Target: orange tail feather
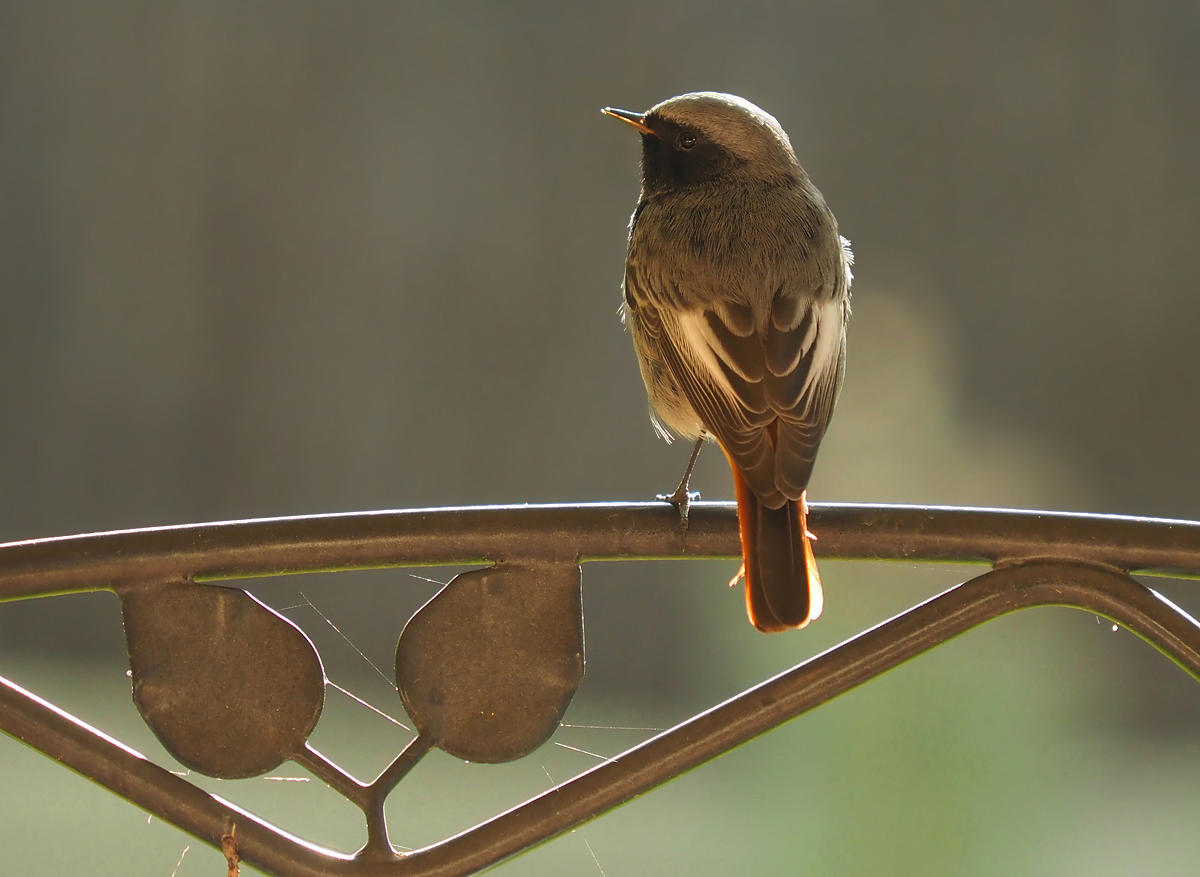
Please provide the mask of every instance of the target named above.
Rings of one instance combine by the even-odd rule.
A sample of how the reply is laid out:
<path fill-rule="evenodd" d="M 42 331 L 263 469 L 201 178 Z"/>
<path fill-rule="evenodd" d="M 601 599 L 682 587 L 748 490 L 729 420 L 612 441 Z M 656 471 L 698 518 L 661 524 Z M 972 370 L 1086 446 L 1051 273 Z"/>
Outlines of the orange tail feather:
<path fill-rule="evenodd" d="M 732 464 L 744 566 L 747 613 L 752 624 L 762 632 L 777 632 L 793 628 L 802 628 L 820 615 L 823 607 L 823 593 L 806 526 L 806 505 L 804 495 L 797 501 L 790 501 L 778 509 L 767 508 L 750 489 L 738 467 Z"/>

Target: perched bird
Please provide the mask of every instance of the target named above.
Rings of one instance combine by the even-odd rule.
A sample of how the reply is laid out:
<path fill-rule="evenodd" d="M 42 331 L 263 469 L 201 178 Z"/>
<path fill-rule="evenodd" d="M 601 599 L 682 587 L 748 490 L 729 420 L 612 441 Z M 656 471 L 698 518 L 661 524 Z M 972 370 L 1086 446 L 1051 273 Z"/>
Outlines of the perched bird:
<path fill-rule="evenodd" d="M 671 98 L 643 113 L 607 108 L 603 111 L 629 124 L 642 134 L 641 194 L 630 223 L 622 314 L 632 336 L 656 428 L 669 440 L 672 432 L 697 443 L 680 488 L 667 499 L 678 506 L 686 528 L 689 477 L 704 438 L 714 437 L 730 461 L 735 483 L 748 615 L 754 626 L 765 633 L 803 627 L 820 614 L 824 598 L 806 524 L 806 493 L 818 447 L 829 423 L 843 381 L 852 260 L 849 242 L 839 236 L 836 219 L 798 162 L 786 134 L 774 117 L 741 97 L 704 91 Z"/>

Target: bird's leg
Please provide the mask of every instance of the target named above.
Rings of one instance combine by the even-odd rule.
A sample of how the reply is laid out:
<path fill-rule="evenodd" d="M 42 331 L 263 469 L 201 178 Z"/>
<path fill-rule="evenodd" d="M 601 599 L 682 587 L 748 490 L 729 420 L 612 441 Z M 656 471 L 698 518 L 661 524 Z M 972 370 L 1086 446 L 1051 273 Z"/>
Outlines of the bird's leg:
<path fill-rule="evenodd" d="M 680 525 L 682 530 L 686 532 L 688 525 L 688 514 L 691 501 L 700 499 L 700 492 L 689 492 L 688 488 L 693 470 L 705 439 L 706 433 L 702 432 L 697 440 L 681 481 L 674 493 L 669 495 L 661 494 L 656 496 L 657 500 L 671 503 L 678 509 L 680 516 Z"/>

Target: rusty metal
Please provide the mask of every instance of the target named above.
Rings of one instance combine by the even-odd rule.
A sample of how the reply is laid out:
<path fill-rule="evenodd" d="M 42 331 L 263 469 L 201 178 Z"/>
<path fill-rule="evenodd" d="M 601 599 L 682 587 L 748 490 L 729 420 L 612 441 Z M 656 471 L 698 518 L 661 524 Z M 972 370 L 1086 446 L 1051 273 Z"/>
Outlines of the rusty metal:
<path fill-rule="evenodd" d="M 514 507 L 392 512 L 210 524 L 43 540 L 0 546 L 0 600 L 112 587 L 142 617 L 130 634 L 130 652 L 172 662 L 173 647 L 146 647 L 141 637 L 154 635 L 155 613 L 136 596 L 198 594 L 197 639 L 163 676 L 172 695 L 147 704 L 173 703 L 199 653 L 205 656 L 242 591 L 178 583 L 290 572 L 443 563 L 495 562 L 496 568 L 464 575 L 414 617 L 398 646 L 397 677 L 421 733 L 374 782 L 363 784 L 304 742 L 312 692 L 289 695 L 306 706 L 282 724 L 282 742 L 265 745 L 253 768 L 284 753 L 364 810 L 369 842 L 353 857 L 314 848 L 198 789 L 12 683 L 0 683 L 0 728 L 217 848 L 235 827 L 240 858 L 277 875 L 467 875 L 556 836 L 992 618 L 1018 609 L 1046 605 L 1074 606 L 1123 624 L 1200 679 L 1200 624 L 1127 574 L 1131 572 L 1200 577 L 1200 523 L 1036 512 L 881 506 L 815 506 L 810 519 L 823 557 L 991 563 L 996 569 L 940 595 L 463 834 L 401 857 L 388 845 L 382 807 L 388 793 L 432 746 L 501 759 L 518 757 L 544 741 L 561 716 L 582 672 L 582 622 L 577 608 L 580 560 L 737 556 L 736 518 L 731 504 L 696 503 L 685 536 L 674 508 L 660 504 Z M 496 722 L 467 720 L 470 709 L 506 702 L 491 689 L 528 680 L 537 669 L 552 670 L 548 687 Z M 219 662 L 202 686 L 206 700 L 229 672 L 264 659 L 233 649 L 228 667 Z M 205 772 L 249 770 L 248 765 L 207 753 Z M 294 636 L 246 604 L 247 615 L 298 649 Z M 202 724 L 217 714 L 211 703 L 177 725 Z M 248 714 L 264 709 L 252 685 L 243 693 Z M 517 657 L 498 647 L 506 635 L 515 638 Z M 287 673 L 267 667 L 263 679 Z M 156 708 L 143 711 L 154 728 Z"/>

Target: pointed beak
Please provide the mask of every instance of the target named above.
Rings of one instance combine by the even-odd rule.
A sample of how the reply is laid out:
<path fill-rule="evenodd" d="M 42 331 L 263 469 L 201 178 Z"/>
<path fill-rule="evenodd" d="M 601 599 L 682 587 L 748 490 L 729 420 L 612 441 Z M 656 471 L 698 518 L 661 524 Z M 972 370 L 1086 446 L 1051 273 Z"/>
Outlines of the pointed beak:
<path fill-rule="evenodd" d="M 601 111 L 605 114 L 616 118 L 630 125 L 643 134 L 656 136 L 654 131 L 649 127 L 645 123 L 646 114 L 623 110 L 610 107 L 606 107 Z"/>

